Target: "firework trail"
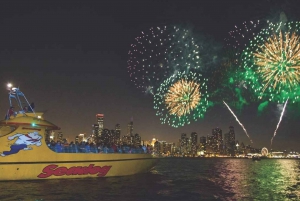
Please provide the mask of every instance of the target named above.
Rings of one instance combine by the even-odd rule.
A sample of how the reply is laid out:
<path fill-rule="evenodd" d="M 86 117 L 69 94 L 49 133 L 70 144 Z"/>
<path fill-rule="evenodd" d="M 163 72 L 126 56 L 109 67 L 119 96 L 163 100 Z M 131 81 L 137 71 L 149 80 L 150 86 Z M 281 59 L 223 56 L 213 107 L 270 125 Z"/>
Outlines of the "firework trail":
<path fill-rule="evenodd" d="M 273 136 L 271 139 L 271 147 L 272 145 L 273 140 L 276 135 L 276 133 L 278 129 L 282 119 L 283 115 L 285 111 L 286 106 L 288 101 L 288 98 L 287 101 L 286 101 L 282 110 L 282 112 L 278 123 Z"/>
<path fill-rule="evenodd" d="M 245 133 L 249 139 L 252 144 L 253 142 L 247 132 L 245 128 L 241 122 L 239 121 L 237 117 L 227 104 L 224 100 L 223 102 L 226 106 L 228 109 L 232 114 L 235 118 L 236 120 L 240 125 L 243 129 Z"/>

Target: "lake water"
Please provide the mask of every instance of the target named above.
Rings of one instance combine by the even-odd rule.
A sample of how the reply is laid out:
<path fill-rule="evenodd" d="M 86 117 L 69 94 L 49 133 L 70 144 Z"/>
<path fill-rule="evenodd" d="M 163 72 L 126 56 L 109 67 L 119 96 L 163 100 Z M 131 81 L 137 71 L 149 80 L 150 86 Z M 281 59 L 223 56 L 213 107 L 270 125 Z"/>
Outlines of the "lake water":
<path fill-rule="evenodd" d="M 253 161 L 249 159 L 217 159 L 195 158 L 168 158 L 160 161 L 156 167 L 152 169 L 149 173 L 124 177 L 104 178 L 61 180 L 25 181 L 18 181 L 0 182 L 0 200 L 20 200 L 45 201 L 60 200 L 64 201 L 69 200 L 81 200 L 142 201 L 158 201 L 223 200 L 250 200 L 248 201 L 257 200 L 300 200 L 300 160 L 284 159 L 263 159 L 260 161 Z"/>

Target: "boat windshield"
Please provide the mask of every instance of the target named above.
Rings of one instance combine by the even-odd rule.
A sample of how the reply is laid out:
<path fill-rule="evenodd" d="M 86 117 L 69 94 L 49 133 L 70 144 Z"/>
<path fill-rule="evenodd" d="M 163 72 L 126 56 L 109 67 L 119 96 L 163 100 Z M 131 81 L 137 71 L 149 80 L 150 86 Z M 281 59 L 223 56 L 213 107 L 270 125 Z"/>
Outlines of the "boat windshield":
<path fill-rule="evenodd" d="M 3 126 L 0 126 L 0 137 L 2 137 L 9 134 L 17 129 L 15 128 L 17 127 L 12 126 L 8 126 L 7 125 Z"/>

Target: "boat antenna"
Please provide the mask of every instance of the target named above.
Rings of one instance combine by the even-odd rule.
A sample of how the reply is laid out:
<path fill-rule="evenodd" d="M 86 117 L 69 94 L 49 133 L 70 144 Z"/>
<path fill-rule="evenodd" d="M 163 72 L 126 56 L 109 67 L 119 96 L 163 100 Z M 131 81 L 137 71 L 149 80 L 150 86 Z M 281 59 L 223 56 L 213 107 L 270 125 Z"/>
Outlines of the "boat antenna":
<path fill-rule="evenodd" d="M 19 86 L 18 88 L 14 87 L 12 87 L 14 86 L 10 83 L 7 84 L 7 88 L 9 91 L 9 99 L 10 107 L 12 107 L 12 98 L 15 99 L 20 109 L 23 110 L 22 103 L 20 97 L 23 97 L 30 108 L 31 110 L 34 114 L 36 117 L 36 114 L 34 110 L 30 104 L 29 103 L 26 97 L 23 92 L 20 91 Z"/>

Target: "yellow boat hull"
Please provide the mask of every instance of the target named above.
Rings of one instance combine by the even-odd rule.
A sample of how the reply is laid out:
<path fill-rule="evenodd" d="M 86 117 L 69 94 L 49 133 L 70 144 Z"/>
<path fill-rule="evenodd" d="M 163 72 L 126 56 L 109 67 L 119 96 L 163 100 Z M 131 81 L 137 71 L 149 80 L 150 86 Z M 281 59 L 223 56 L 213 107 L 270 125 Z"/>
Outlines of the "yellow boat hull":
<path fill-rule="evenodd" d="M 25 117 L 21 116 L 10 120 L 1 122 L 0 137 L 0 181 L 9 180 L 64 179 L 77 178 L 100 177 L 123 176 L 148 172 L 156 164 L 158 159 L 149 154 L 108 153 L 110 154 L 100 153 L 57 153 L 49 149 L 45 141 L 45 129 L 53 129 L 55 125 L 41 119 L 37 120 L 29 116 Z M 14 131 L 8 133 L 8 127 L 14 126 L 17 127 Z M 35 125 L 33 126 L 29 123 L 35 120 Z M 36 134 L 31 136 L 32 133 Z M 40 138 L 35 138 L 37 136 Z"/>
<path fill-rule="evenodd" d="M 155 164 L 157 160 L 147 158 L 143 159 L 136 157 L 137 158 L 132 157 L 131 159 L 126 158 L 126 159 L 106 161 L 98 160 L 73 161 L 63 162 L 65 161 L 47 162 L 30 162 L 30 161 L 18 163 L 0 163 L 0 169 L 1 173 L 0 180 L 25 180 L 48 179 L 65 179 L 76 178 L 99 177 L 122 176 L 137 174 L 148 172 Z"/>

